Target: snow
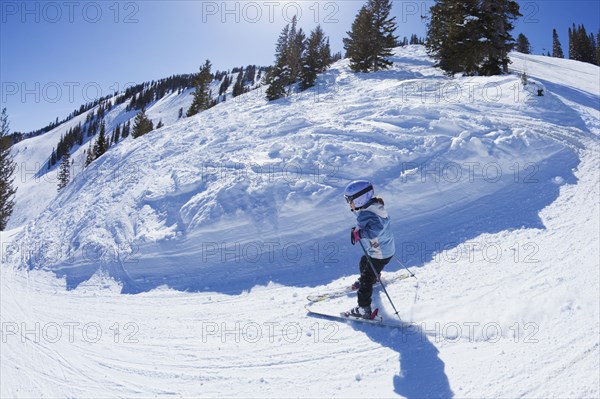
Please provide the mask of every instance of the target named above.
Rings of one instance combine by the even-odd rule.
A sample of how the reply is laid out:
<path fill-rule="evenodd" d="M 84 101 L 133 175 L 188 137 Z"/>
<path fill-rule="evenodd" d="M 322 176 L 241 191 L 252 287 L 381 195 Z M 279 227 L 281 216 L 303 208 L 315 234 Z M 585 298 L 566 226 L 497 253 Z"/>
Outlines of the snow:
<path fill-rule="evenodd" d="M 27 182 L 19 186 L 21 198 L 33 198 L 50 189 L 37 208 L 19 210 L 13 230 L 2 233 L 1 317 L 2 321 L 1 396 L 147 397 L 151 395 L 277 397 L 285 396 L 518 397 L 599 397 L 600 323 L 600 198 L 598 142 L 600 130 L 600 68 L 579 62 L 512 53 L 514 74 L 496 77 L 444 77 L 419 45 L 396 48 L 393 69 L 372 74 L 352 74 L 344 59 L 320 76 L 318 88 L 268 104 L 260 88 L 191 118 L 176 121 L 180 100 L 166 98 L 149 110 L 152 119 L 161 117 L 166 126 L 141 138 L 125 140 L 97 160 L 56 197 L 54 185 Z M 414 323 L 415 328 L 393 329 L 306 316 L 306 295 L 350 284 L 356 277 L 360 249 L 351 246 L 347 237 L 354 220 L 340 194 L 347 182 L 358 177 L 372 180 L 392 217 L 399 259 L 418 276 L 387 286 L 403 320 Z M 57 139 L 49 134 L 19 143 L 17 157 L 40 159 Z M 356 301 L 351 295 L 319 304 L 338 311 L 349 309 Z M 377 290 L 373 299 L 386 318 L 395 317 L 385 295 Z M 394 260 L 383 273 L 402 273 L 404 267 Z M 522 88 L 518 73 L 527 70 L 529 84 Z M 544 97 L 538 97 L 536 87 L 544 88 Z"/>

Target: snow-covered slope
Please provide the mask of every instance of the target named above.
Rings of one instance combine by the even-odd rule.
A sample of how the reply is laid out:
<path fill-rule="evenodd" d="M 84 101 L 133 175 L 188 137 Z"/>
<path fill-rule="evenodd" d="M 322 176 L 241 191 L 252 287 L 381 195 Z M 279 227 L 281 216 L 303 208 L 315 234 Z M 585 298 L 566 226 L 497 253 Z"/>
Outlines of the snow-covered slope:
<path fill-rule="evenodd" d="M 20 142 L 13 146 L 12 151 L 17 167 L 15 183 L 17 189 L 16 204 L 8 225 L 9 228 L 17 228 L 32 220 L 56 197 L 56 191 L 58 180 L 58 164 L 48 170 L 47 166 L 52 151 L 56 148 L 61 137 L 66 135 L 69 130 L 80 124 L 86 131 L 86 119 L 98 113 L 100 104 L 73 118 L 42 135 Z M 149 104 L 146 108 L 148 117 L 154 122 L 155 126 L 161 121 L 166 129 L 179 120 L 179 111 L 187 112 L 193 100 L 193 87 L 184 90 L 167 92 L 163 97 Z M 130 98 L 124 103 L 114 106 L 106 113 L 103 119 L 106 124 L 106 133 L 110 137 L 118 125 L 122 125 L 129 121 L 133 125 L 138 109 L 127 110 Z M 84 171 L 85 159 L 85 152 L 90 142 L 98 138 L 84 135 L 84 143 L 80 146 L 76 145 L 71 150 L 71 173 L 72 177 Z M 222 96 L 218 95 L 222 80 L 214 80 L 209 87 L 214 99 L 222 101 L 234 99 L 232 83 Z M 254 82 L 244 82 L 248 88 L 257 88 L 260 84 L 260 74 L 254 76 Z M 225 75 L 233 83 L 238 77 L 239 71 Z M 103 103 L 114 104 L 118 96 L 114 96 Z"/>
<path fill-rule="evenodd" d="M 2 396 L 146 396 L 153 395 L 278 397 L 282 396 L 527 397 L 597 397 L 599 357 L 599 169 L 598 164 L 600 69 L 577 62 L 513 54 L 515 71 L 527 71 L 531 82 L 523 88 L 517 75 L 449 79 L 436 70 L 420 45 L 397 49 L 392 70 L 368 75 L 350 73 L 344 59 L 320 77 L 319 88 L 270 104 L 256 91 L 134 140 L 119 143 L 76 179 L 36 218 L 23 229 L 3 234 L 2 301 Z M 371 179 L 392 217 L 400 257 L 419 277 L 387 287 L 403 318 L 421 327 L 407 331 L 339 323 L 305 316 L 306 294 L 349 284 L 355 277 L 360 250 L 349 244 L 347 234 L 354 221 L 340 195 L 347 181 L 357 178 Z M 356 299 L 349 297 L 321 304 L 334 311 L 351 307 Z M 375 294 L 375 301 L 389 317 L 393 317 L 384 295 Z M 402 267 L 394 261 L 385 271 L 400 274 Z M 64 337 L 53 342 L 52 338 L 57 324 Z M 67 336 L 69 322 L 75 322 L 72 341 Z M 103 333 L 97 341 L 89 337 L 98 327 Z M 22 335 L 39 323 L 40 333 Z M 543 87 L 545 96 L 534 95 Z"/>
<path fill-rule="evenodd" d="M 71 128 L 75 128 L 79 124 L 84 125 L 89 114 L 95 114 L 100 106 L 97 106 L 62 124 L 45 134 L 19 142 L 14 146 L 12 151 L 17 167 L 15 183 L 17 191 L 14 211 L 9 222 L 9 228 L 14 228 L 24 225 L 40 214 L 57 195 L 58 167 L 47 169 L 47 163 L 53 150 L 59 141 Z M 147 113 L 149 118 L 156 123 L 161 119 L 166 126 L 173 124 L 177 119 L 179 108 L 187 109 L 191 105 L 193 88 L 180 93 L 172 92 L 150 106 Z M 110 135 L 117 126 L 133 119 L 138 111 L 134 110 L 127 111 L 127 102 L 114 107 L 105 115 L 106 131 Z M 84 151 L 88 148 L 89 140 L 93 140 L 97 137 L 85 137 L 84 143 L 81 147 L 76 145 L 71 154 L 72 165 L 71 170 L 72 174 L 76 175 L 84 171 L 85 157 Z M 114 103 L 115 98 L 109 100 Z"/>

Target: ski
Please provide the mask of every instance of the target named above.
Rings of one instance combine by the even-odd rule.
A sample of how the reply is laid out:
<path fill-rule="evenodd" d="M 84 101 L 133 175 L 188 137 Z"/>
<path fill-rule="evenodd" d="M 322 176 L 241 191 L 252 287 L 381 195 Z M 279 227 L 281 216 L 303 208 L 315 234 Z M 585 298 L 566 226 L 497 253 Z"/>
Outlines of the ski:
<path fill-rule="evenodd" d="M 311 302 L 318 302 L 326 300 L 340 297 L 345 296 L 358 291 L 351 286 L 341 289 L 329 292 L 317 294 L 312 294 L 307 296 L 307 300 Z M 383 282 L 387 285 L 407 278 L 409 277 L 408 273 L 396 276 L 382 278 Z M 375 288 L 381 286 L 379 281 L 372 286 Z"/>
<path fill-rule="evenodd" d="M 309 314 L 317 315 L 322 317 L 326 317 L 330 319 L 337 320 L 365 323 L 389 327 L 396 328 L 400 328 L 415 327 L 412 323 L 397 321 L 390 321 L 386 320 L 378 314 L 378 310 L 377 308 L 373 311 L 375 314 L 374 318 L 370 319 L 366 319 L 347 315 L 346 312 L 337 313 L 319 310 L 312 307 L 309 303 L 305 308 Z"/>

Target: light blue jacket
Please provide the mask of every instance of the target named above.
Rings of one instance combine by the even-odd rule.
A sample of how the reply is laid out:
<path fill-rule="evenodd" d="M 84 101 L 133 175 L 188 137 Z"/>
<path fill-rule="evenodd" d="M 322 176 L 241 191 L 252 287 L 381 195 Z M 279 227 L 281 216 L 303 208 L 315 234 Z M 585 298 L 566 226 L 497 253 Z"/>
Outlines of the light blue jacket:
<path fill-rule="evenodd" d="M 383 205 L 372 199 L 364 208 L 356 211 L 355 214 L 357 218 L 358 229 L 360 230 L 361 237 L 361 241 L 369 256 L 376 259 L 386 259 L 392 257 L 395 253 L 395 244 L 393 235 L 390 224 L 390 218 Z"/>

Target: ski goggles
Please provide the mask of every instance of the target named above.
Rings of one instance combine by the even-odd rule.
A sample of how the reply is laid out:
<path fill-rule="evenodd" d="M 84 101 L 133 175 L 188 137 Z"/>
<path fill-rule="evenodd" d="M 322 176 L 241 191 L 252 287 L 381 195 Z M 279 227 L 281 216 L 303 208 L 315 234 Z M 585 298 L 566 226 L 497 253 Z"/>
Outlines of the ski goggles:
<path fill-rule="evenodd" d="M 362 190 L 352 195 L 344 195 L 345 198 L 347 203 L 349 204 L 355 200 L 355 199 L 360 197 L 368 192 L 373 190 L 373 186 L 371 185 L 369 185 Z"/>

